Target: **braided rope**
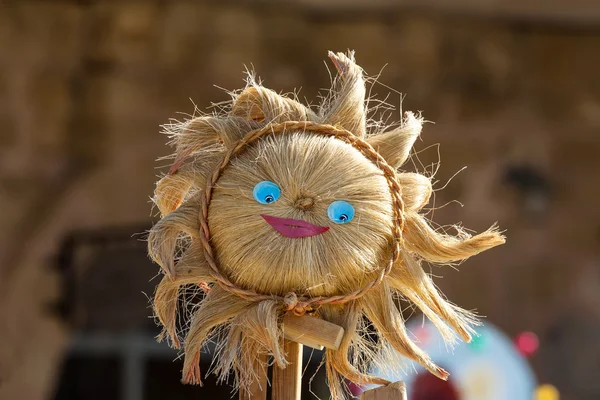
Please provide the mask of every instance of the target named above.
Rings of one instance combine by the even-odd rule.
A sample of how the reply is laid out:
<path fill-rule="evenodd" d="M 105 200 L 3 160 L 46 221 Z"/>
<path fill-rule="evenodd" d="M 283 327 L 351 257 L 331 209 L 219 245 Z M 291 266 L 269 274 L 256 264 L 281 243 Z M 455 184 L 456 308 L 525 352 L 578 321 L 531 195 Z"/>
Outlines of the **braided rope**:
<path fill-rule="evenodd" d="M 224 156 L 221 162 L 214 170 L 207 182 L 205 194 L 202 198 L 200 218 L 200 240 L 202 244 L 205 258 L 217 283 L 225 290 L 252 302 L 275 299 L 281 302 L 285 311 L 291 311 L 300 316 L 320 305 L 329 304 L 342 304 L 360 298 L 370 290 L 382 282 L 400 256 L 400 244 L 404 222 L 404 204 L 401 197 L 401 187 L 398 182 L 396 172 L 370 144 L 344 129 L 333 126 L 309 122 L 288 121 L 283 123 L 269 124 L 264 127 L 250 132 L 233 146 Z M 214 256 L 215 252 L 210 239 L 210 231 L 208 223 L 208 212 L 213 190 L 218 180 L 232 158 L 241 153 L 250 145 L 263 136 L 280 134 L 290 131 L 298 130 L 339 139 L 351 145 L 359 151 L 382 171 L 388 183 L 392 197 L 394 213 L 393 235 L 394 239 L 392 255 L 385 268 L 381 269 L 377 277 L 361 288 L 345 295 L 309 297 L 299 295 L 293 292 L 288 293 L 283 296 L 258 293 L 238 287 L 221 272 Z"/>

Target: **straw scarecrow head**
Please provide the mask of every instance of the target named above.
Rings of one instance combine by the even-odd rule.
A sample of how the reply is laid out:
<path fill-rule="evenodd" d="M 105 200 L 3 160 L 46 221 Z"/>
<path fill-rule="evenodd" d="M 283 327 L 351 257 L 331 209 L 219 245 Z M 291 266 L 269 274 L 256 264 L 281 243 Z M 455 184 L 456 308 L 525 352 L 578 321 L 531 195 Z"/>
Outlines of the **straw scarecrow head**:
<path fill-rule="evenodd" d="M 157 184 L 154 200 L 163 217 L 150 232 L 148 244 L 151 257 L 161 266 L 164 276 L 157 288 L 153 309 L 164 328 L 162 335 L 175 347 L 185 349 L 183 382 L 201 384 L 199 361 L 201 346 L 216 337 L 218 353 L 214 371 L 224 379 L 232 369 L 240 386 L 249 385 L 256 375 L 258 355 L 268 354 L 279 368 L 286 365 L 280 321 L 284 313 L 310 314 L 344 327 L 345 332 L 339 350 L 326 350 L 325 363 L 334 399 L 341 395 L 341 376 L 357 383 L 388 383 L 383 379 L 369 375 L 370 361 L 381 358 L 381 349 L 392 348 L 445 380 L 447 374 L 410 340 L 395 299 L 399 295 L 415 304 L 436 326 L 450 343 L 457 335 L 469 342 L 474 315 L 445 301 L 420 263 L 448 263 L 460 261 L 504 242 L 504 238 L 493 228 L 473 237 L 462 231 L 455 237 L 434 230 L 420 211 L 428 202 L 433 189 L 429 177 L 400 170 L 422 129 L 422 119 L 408 112 L 397 127 L 368 132 L 366 120 L 365 82 L 362 69 L 355 64 L 353 54 L 329 53 L 338 73 L 330 92 L 316 112 L 292 98 L 275 93 L 250 79 L 246 88 L 234 95 L 230 107 L 220 115 L 202 116 L 166 126 L 176 148 L 173 168 Z M 191 308 L 182 307 L 181 300 L 191 288 L 202 288 L 207 293 Z M 377 343 L 364 334 L 367 323 L 378 331 Z"/>

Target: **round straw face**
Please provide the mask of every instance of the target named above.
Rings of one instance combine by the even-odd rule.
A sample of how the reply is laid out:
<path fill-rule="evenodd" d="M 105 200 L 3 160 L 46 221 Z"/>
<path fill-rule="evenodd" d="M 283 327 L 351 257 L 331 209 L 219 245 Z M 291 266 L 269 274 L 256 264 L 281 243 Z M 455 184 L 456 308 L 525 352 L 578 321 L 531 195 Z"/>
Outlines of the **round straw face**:
<path fill-rule="evenodd" d="M 288 131 L 279 135 L 266 135 L 248 145 L 224 167 L 212 191 L 208 213 L 211 242 L 218 256 L 219 270 L 230 279 L 235 286 L 253 291 L 259 294 L 274 294 L 282 296 L 289 292 L 295 292 L 300 297 L 307 294 L 311 297 L 345 294 L 360 289 L 366 274 L 381 271 L 381 260 L 389 256 L 393 232 L 394 211 L 388 181 L 378 166 L 352 145 L 337 138 L 301 131 Z"/>

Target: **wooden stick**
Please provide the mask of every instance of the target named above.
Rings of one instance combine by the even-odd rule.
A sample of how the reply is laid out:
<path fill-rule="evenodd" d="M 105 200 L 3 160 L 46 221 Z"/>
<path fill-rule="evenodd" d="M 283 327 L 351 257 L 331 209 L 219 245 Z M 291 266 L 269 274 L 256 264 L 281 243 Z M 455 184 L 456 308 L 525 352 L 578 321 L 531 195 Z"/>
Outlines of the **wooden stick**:
<path fill-rule="evenodd" d="M 406 387 L 403 382 L 395 382 L 388 385 L 389 386 L 384 386 L 364 392 L 359 399 L 363 400 L 407 400 L 407 396 Z"/>
<path fill-rule="evenodd" d="M 273 371 L 272 396 L 272 400 L 301 400 L 301 385 L 302 363 L 303 345 L 294 341 L 284 340 L 284 351 L 289 364 L 283 369 L 275 367 Z"/>
<path fill-rule="evenodd" d="M 282 327 L 285 338 L 291 341 L 298 342 L 302 344 L 322 351 L 324 347 L 336 350 L 340 344 L 345 330 L 339 326 L 324 320 L 306 315 L 300 317 L 296 316 L 291 313 L 287 313 L 284 317 Z"/>
<path fill-rule="evenodd" d="M 267 392 L 267 372 L 268 368 L 267 361 L 267 354 L 261 354 L 259 358 L 255 362 L 253 368 L 257 372 L 257 376 L 250 386 L 247 391 L 241 388 L 240 387 L 239 394 L 239 400 L 266 400 Z"/>

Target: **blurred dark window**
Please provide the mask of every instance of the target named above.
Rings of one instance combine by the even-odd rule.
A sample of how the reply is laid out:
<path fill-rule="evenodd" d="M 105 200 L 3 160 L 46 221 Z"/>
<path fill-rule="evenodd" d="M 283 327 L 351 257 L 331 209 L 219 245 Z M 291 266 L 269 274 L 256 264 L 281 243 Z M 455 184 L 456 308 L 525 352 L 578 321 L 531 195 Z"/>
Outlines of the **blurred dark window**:
<path fill-rule="evenodd" d="M 68 358 L 63 364 L 58 388 L 55 397 L 57 399 L 70 399 L 74 400 L 78 399 L 93 400 L 120 399 L 121 373 L 122 364 L 119 358 L 115 356 L 109 356 L 83 357 L 74 355 Z"/>

